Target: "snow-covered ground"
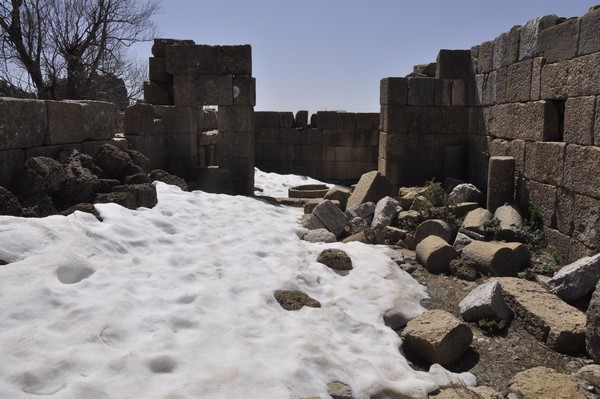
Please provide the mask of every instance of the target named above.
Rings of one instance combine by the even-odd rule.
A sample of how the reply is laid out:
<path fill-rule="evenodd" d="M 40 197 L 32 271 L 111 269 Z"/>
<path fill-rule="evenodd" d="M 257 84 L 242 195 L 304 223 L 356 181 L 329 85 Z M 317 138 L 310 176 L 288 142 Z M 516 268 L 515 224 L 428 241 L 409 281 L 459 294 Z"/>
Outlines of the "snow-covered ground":
<path fill-rule="evenodd" d="M 297 239 L 297 210 L 274 206 L 257 199 L 195 192 L 189 193 L 168 185 L 156 182 L 159 198 L 156 208 L 131 211 L 114 204 L 96 205 L 105 221 L 99 222 L 91 215 L 78 212 L 68 217 L 54 216 L 42 219 L 28 219 L 0 216 L 0 259 L 10 263 L 0 267 L 0 398 L 26 398 L 41 395 L 58 398 L 327 398 L 327 383 L 340 380 L 351 386 L 355 398 L 368 398 L 376 393 L 401 394 L 418 399 L 448 381 L 449 375 L 439 366 L 426 373 L 412 370 L 400 352 L 401 339 L 383 323 L 382 314 L 393 307 L 411 318 L 425 310 L 418 304 L 427 295 L 423 287 L 395 265 L 379 248 L 360 244 L 311 244 Z M 322 308 L 305 308 L 292 312 L 284 310 L 273 297 L 274 290 L 300 290 L 320 301 Z M 319 252 L 326 247 L 343 248 L 351 257 L 355 268 L 344 276 L 315 261 Z M 283 177 L 257 172 L 257 186 L 281 186 Z"/>
<path fill-rule="evenodd" d="M 275 197 L 288 197 L 288 189 L 296 186 L 312 184 L 326 184 L 324 183 L 309 177 L 289 174 L 290 175 L 281 175 L 274 173 L 264 172 L 256 168 L 255 169 L 255 186 L 263 190 L 262 192 L 258 191 L 254 194 Z"/>

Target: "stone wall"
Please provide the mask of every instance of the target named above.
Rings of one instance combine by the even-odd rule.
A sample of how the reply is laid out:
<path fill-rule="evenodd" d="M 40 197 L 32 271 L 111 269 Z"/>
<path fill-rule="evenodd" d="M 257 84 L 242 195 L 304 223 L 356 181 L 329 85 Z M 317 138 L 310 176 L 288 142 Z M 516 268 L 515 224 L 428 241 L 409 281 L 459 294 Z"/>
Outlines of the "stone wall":
<path fill-rule="evenodd" d="M 189 180 L 230 179 L 234 194 L 252 195 L 254 190 L 254 130 L 255 80 L 252 76 L 251 46 L 247 45 L 237 46 L 217 46 L 197 45 L 188 40 L 156 39 L 152 49 L 153 56 L 149 60 L 149 80 L 144 87 L 144 103 L 127 108 L 125 112 L 124 131 L 131 148 L 142 152 L 154 162 L 154 167 L 162 168 Z M 215 113 L 207 112 L 206 106 L 218 107 L 218 119 Z M 208 167 L 218 165 L 219 169 Z M 212 131 L 218 129 L 218 133 Z"/>
<path fill-rule="evenodd" d="M 63 150 L 75 150 L 93 156 L 102 144 L 110 143 L 126 149 L 128 144 L 123 138 L 115 138 L 117 111 L 116 104 L 92 101 L 72 101 L 28 100 L 9 98 L 0 98 L 0 186 L 10 188 L 17 184 L 23 171 L 25 160 L 38 156 L 57 158 Z"/>
<path fill-rule="evenodd" d="M 351 183 L 356 183 L 362 174 L 377 168 L 379 113 L 351 113 L 331 111 L 320 111 L 313 115 L 309 126 L 308 121 L 308 111 L 298 111 L 295 116 L 292 112 L 255 112 L 256 136 L 256 165 L 260 170 L 285 174 L 297 174 L 310 176 L 321 180 Z"/>
<path fill-rule="evenodd" d="M 516 161 L 515 201 L 524 209 L 530 201 L 542 214 L 549 243 L 563 249 L 569 249 L 568 257 L 572 260 L 600 249 L 600 10 L 593 9 L 580 18 L 565 19 L 554 16 L 540 17 L 512 29 L 493 40 L 484 42 L 468 51 L 440 51 L 434 77 L 385 78 L 381 83 L 381 132 L 379 170 L 390 178 L 396 186 L 419 184 L 429 178 L 455 177 L 448 170 L 449 162 L 456 163 L 460 156 L 449 157 L 449 147 L 464 146 L 466 153 L 463 177 L 486 190 L 488 161 L 490 156 L 513 156 Z"/>

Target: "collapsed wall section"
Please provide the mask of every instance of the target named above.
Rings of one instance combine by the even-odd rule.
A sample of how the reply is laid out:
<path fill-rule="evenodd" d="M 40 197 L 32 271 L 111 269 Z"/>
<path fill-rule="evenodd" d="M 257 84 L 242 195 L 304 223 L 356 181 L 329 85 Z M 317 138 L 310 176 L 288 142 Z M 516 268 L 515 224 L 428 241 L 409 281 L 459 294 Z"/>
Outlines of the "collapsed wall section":
<path fill-rule="evenodd" d="M 332 111 L 319 111 L 311 117 L 310 126 L 308 122 L 308 111 L 298 111 L 295 116 L 292 112 L 256 112 L 256 166 L 264 171 L 285 174 L 297 174 L 310 176 L 317 179 L 345 183 L 356 183 L 362 174 L 377 168 L 378 135 L 379 113 L 352 113 Z"/>

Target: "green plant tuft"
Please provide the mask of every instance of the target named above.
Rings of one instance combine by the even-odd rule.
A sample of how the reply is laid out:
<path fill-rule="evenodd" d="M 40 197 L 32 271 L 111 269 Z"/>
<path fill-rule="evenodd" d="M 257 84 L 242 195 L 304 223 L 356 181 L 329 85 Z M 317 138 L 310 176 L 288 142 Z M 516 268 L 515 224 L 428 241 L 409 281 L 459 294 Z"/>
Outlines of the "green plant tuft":
<path fill-rule="evenodd" d="M 504 320 L 492 318 L 492 319 L 485 318 L 478 321 L 478 327 L 487 332 L 488 334 L 493 335 L 500 333 L 507 328 L 507 324 Z"/>

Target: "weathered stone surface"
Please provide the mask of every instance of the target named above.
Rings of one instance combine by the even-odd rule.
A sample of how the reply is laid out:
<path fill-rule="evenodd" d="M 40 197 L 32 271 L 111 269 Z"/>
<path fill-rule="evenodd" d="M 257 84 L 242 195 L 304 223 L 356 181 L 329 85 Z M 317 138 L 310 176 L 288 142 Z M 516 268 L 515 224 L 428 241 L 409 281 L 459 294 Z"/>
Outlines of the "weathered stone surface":
<path fill-rule="evenodd" d="M 578 55 L 584 55 L 600 51 L 600 10 L 596 9 L 597 10 L 591 10 L 580 18 L 580 27 L 579 38 Z"/>
<path fill-rule="evenodd" d="M 538 56 L 538 42 L 541 31 L 556 24 L 557 16 L 555 15 L 548 15 L 546 16 L 538 17 L 529 21 L 521 27 L 520 32 L 519 60 L 529 59 Z"/>
<path fill-rule="evenodd" d="M 456 251 L 460 253 L 465 246 L 469 244 L 473 241 L 473 239 L 465 234 L 459 231 L 456 236 L 453 245 Z"/>
<path fill-rule="evenodd" d="M 568 189 L 578 193 L 600 199 L 600 147 L 587 146 L 569 145 L 566 149 L 566 153 L 564 167 L 564 175 L 563 186 Z M 585 170 L 587 173 L 580 173 Z"/>
<path fill-rule="evenodd" d="M 336 236 L 325 228 L 317 228 L 310 230 L 305 236 L 304 234 L 303 240 L 313 243 L 321 242 L 328 243 L 332 243 L 337 241 Z"/>
<path fill-rule="evenodd" d="M 338 187 L 333 187 L 325 194 L 326 195 L 322 198 L 330 200 L 335 200 L 339 201 L 341 211 L 345 211 L 347 204 L 349 198 L 351 194 L 348 190 Z"/>
<path fill-rule="evenodd" d="M 408 82 L 407 78 L 393 77 L 385 78 L 380 81 L 380 106 L 393 105 L 407 105 L 408 99 Z"/>
<path fill-rule="evenodd" d="M 474 289 L 473 291 L 459 303 L 459 307 L 460 313 L 464 320 L 474 322 L 484 319 L 500 319 L 507 322 L 512 319 L 513 313 L 504 300 L 500 286 L 498 282 L 494 280 L 490 280 Z"/>
<path fill-rule="evenodd" d="M 490 157 L 488 171 L 488 181 L 487 186 L 488 190 L 487 197 L 487 209 L 491 212 L 495 212 L 496 209 L 506 203 L 514 203 L 514 187 L 515 165 L 515 161 L 514 157 Z"/>
<path fill-rule="evenodd" d="M 572 376 L 557 371 L 553 369 L 541 366 L 524 371 L 517 374 L 509 381 L 509 385 L 503 392 L 503 397 L 510 398 L 545 399 L 557 399 L 561 398 L 578 399 L 585 399 L 586 395 L 579 388 L 577 383 Z"/>
<path fill-rule="evenodd" d="M 461 227 L 461 231 L 468 230 L 476 233 L 482 236 L 486 236 L 486 232 L 484 226 L 485 223 L 492 219 L 493 215 L 487 209 L 481 208 L 477 208 L 466 215 Z"/>
<path fill-rule="evenodd" d="M 415 238 L 418 243 L 427 237 L 433 235 L 437 236 L 441 238 L 448 243 L 453 242 L 454 234 L 454 228 L 447 222 L 443 220 L 437 219 L 430 219 L 420 224 L 417 228 L 415 234 Z"/>
<path fill-rule="evenodd" d="M 479 399 L 499 399 L 499 394 L 492 388 L 484 386 L 473 387 L 461 386 L 456 386 L 449 388 L 441 389 L 439 394 L 433 396 L 429 396 L 430 399 L 458 399 L 471 398 L 471 397 Z"/>
<path fill-rule="evenodd" d="M 81 103 L 73 101 L 46 101 L 48 120 L 48 130 L 44 139 L 44 144 L 49 145 L 80 142 L 84 140 L 86 136 L 84 129 L 84 121 L 83 106 Z"/>
<path fill-rule="evenodd" d="M 600 287 L 600 283 L 597 283 L 588 308 L 587 310 L 586 323 L 586 349 L 588 353 L 596 363 L 600 363 Z M 596 279 L 599 277 L 596 274 Z"/>
<path fill-rule="evenodd" d="M 568 302 L 572 302 L 592 292 L 595 288 L 597 283 L 600 278 L 600 254 L 583 258 L 561 268 L 552 278 L 548 283 L 549 290 L 563 299 Z"/>
<path fill-rule="evenodd" d="M 502 68 L 517 62 L 519 55 L 519 45 L 520 31 L 519 26 L 515 26 L 508 32 L 501 33 L 494 41 L 493 54 L 493 68 L 496 69 Z"/>
<path fill-rule="evenodd" d="M 364 203 L 369 202 L 375 203 L 385 196 L 392 195 L 392 186 L 387 178 L 377 171 L 372 171 L 362 175 L 356 187 L 348 200 L 347 206 L 350 207 Z"/>
<path fill-rule="evenodd" d="M 525 321 L 527 330 L 537 339 L 545 343 L 549 348 L 562 353 L 576 353 L 582 351 L 585 346 L 585 329 L 586 317 L 584 313 L 569 305 L 553 294 L 547 291 L 537 283 L 517 278 L 498 278 L 505 300 L 517 317 Z"/>
<path fill-rule="evenodd" d="M 164 38 L 156 38 L 153 43 L 152 50 L 151 48 L 152 54 L 156 57 L 165 57 L 166 53 L 166 46 L 173 45 L 183 46 L 184 45 L 195 45 L 195 42 L 192 40 L 184 40 Z"/>
<path fill-rule="evenodd" d="M 412 77 L 408 79 L 408 105 L 419 106 L 433 106 L 435 101 L 435 79 L 424 77 Z"/>
<path fill-rule="evenodd" d="M 529 250 L 526 246 L 519 242 L 495 242 L 500 245 L 508 248 L 514 251 L 518 258 L 522 267 L 528 265 L 531 258 L 531 254 Z"/>
<path fill-rule="evenodd" d="M 498 207 L 494 213 L 494 217 L 499 220 L 499 230 L 496 235 L 496 239 L 507 241 L 515 241 L 517 237 L 517 233 L 523 222 L 519 209 L 515 205 L 505 204 L 505 205 Z"/>
<path fill-rule="evenodd" d="M 481 275 L 477 269 L 477 266 L 474 262 L 461 259 L 455 259 L 450 262 L 449 268 L 450 274 L 462 280 L 471 281 L 475 281 L 481 277 Z"/>
<path fill-rule="evenodd" d="M 569 144 L 592 145 L 594 142 L 594 121 L 596 104 L 596 100 L 595 96 L 568 98 L 565 104 L 564 127 L 564 141 Z"/>
<path fill-rule="evenodd" d="M 0 186 L 0 215 L 17 216 L 21 216 L 22 206 L 16 196 L 11 192 L 4 187 Z"/>
<path fill-rule="evenodd" d="M 560 137 L 560 126 L 559 111 L 556 104 L 550 101 L 531 101 L 523 103 L 516 103 L 502 104 L 482 109 L 482 134 L 491 135 L 499 138 L 529 140 L 536 141 L 547 141 L 558 140 Z"/>
<path fill-rule="evenodd" d="M 487 73 L 491 72 L 494 68 L 493 63 L 493 58 L 494 50 L 493 52 L 494 41 L 487 41 L 479 44 L 477 63 L 477 74 Z"/>
<path fill-rule="evenodd" d="M 125 134 L 132 135 L 151 135 L 156 133 L 154 122 L 154 110 L 151 104 L 137 103 L 126 108 L 123 121 L 123 130 Z"/>
<path fill-rule="evenodd" d="M 318 256 L 317 261 L 335 270 L 344 271 L 352 270 L 352 261 L 349 255 L 344 251 L 340 249 L 334 248 L 329 248 L 322 251 Z"/>
<path fill-rule="evenodd" d="M 431 310 L 417 317 L 409 322 L 403 332 L 404 343 L 404 347 L 412 352 L 417 354 L 429 362 L 444 365 L 448 365 L 459 359 L 462 354 L 468 349 L 472 341 L 473 335 L 471 329 L 450 313 L 440 310 Z"/>
<path fill-rule="evenodd" d="M 309 214 L 301 223 L 303 227 L 309 230 L 322 229 L 326 229 L 325 225 L 321 222 L 319 218 L 313 214 Z"/>
<path fill-rule="evenodd" d="M 399 202 L 391 197 L 387 196 L 379 200 L 375 208 L 374 213 L 373 220 L 371 224 L 371 228 L 382 229 L 390 225 L 400 207 Z"/>
<path fill-rule="evenodd" d="M 41 101 L 7 98 L 0 98 L 0 150 L 8 150 L 28 148 L 42 145 L 48 129 L 47 114 L 47 110 L 45 102 Z"/>
<path fill-rule="evenodd" d="M 524 102 L 530 100 L 531 93 L 532 71 L 533 60 L 526 60 L 510 65 L 507 69 L 505 102 Z"/>
<path fill-rule="evenodd" d="M 21 201 L 23 206 L 22 211 L 22 217 L 34 217 L 38 218 L 57 214 L 58 212 L 54 206 L 52 200 L 48 194 L 44 192 L 39 192 L 28 196 Z"/>
<path fill-rule="evenodd" d="M 485 200 L 485 196 L 475 185 L 468 183 L 462 183 L 453 188 L 449 195 L 450 199 L 456 202 L 475 202 L 483 204 Z"/>
<path fill-rule="evenodd" d="M 149 57 L 149 79 L 156 82 L 163 83 L 172 83 L 173 79 L 172 75 L 166 72 L 166 61 L 164 57 Z"/>
<path fill-rule="evenodd" d="M 25 173 L 26 183 L 29 189 L 33 192 L 38 192 L 42 191 L 53 192 L 57 191 L 60 185 L 65 180 L 66 175 L 61 164 L 57 161 L 53 159 L 45 157 L 35 157 L 28 159 L 25 163 Z"/>
<path fill-rule="evenodd" d="M 195 45 L 167 45 L 164 56 L 166 59 L 166 71 L 174 75 L 179 74 L 184 74 L 190 72 L 196 72 L 208 74 L 252 75 L 251 45 L 223 46 Z M 154 54 L 156 57 L 161 55 Z"/>
<path fill-rule="evenodd" d="M 173 105 L 173 86 L 168 84 L 161 83 L 152 81 L 146 81 L 143 86 L 144 98 L 144 102 L 155 105 Z"/>
<path fill-rule="evenodd" d="M 129 209 L 136 209 L 136 200 L 135 196 L 131 193 L 127 192 L 112 192 L 110 193 L 104 193 L 98 194 L 96 198 L 95 203 L 115 203 Z"/>
<path fill-rule="evenodd" d="M 579 19 L 575 18 L 543 30 L 540 35 L 538 46 L 539 51 L 546 59 L 550 63 L 554 63 L 559 61 L 568 60 L 575 57 L 577 50 L 579 26 Z"/>
<path fill-rule="evenodd" d="M 370 226 L 368 222 L 364 219 L 360 217 L 355 217 L 349 220 L 347 227 L 349 230 L 350 235 L 352 235 L 369 230 Z"/>
<path fill-rule="evenodd" d="M 275 291 L 274 296 L 277 301 L 284 309 L 290 311 L 295 310 L 299 310 L 304 306 L 316 308 L 320 308 L 321 304 L 316 300 L 307 295 L 307 294 L 300 291 Z"/>
<path fill-rule="evenodd" d="M 334 399 L 353 399 L 352 391 L 350 387 L 346 384 L 338 381 L 331 382 L 327 386 L 328 394 Z"/>
<path fill-rule="evenodd" d="M 233 76 L 220 74 L 216 75 L 210 75 L 199 73 L 189 73 L 182 75 L 175 75 L 173 88 L 174 94 L 174 104 L 177 106 L 187 106 L 220 105 L 229 106 L 234 104 Z"/>
<path fill-rule="evenodd" d="M 315 207 L 312 214 L 317 217 L 326 228 L 333 233 L 336 237 L 340 236 L 348 222 L 346 215 L 334 204 L 328 200 L 324 200 L 323 202 Z"/>
<path fill-rule="evenodd" d="M 525 161 L 525 177 L 536 181 L 542 183 L 554 185 L 561 185 L 563 176 L 563 161 L 565 157 L 566 144 L 555 142 L 535 142 L 527 144 L 526 149 L 527 155 Z"/>
<path fill-rule="evenodd" d="M 100 147 L 94 159 L 94 163 L 108 174 L 111 178 L 121 179 L 127 175 L 128 170 L 133 163 L 129 155 L 124 151 L 112 145 L 107 144 Z"/>
<path fill-rule="evenodd" d="M 346 238 L 342 241 L 343 243 L 354 242 L 361 242 L 367 244 L 384 244 L 384 235 L 382 230 L 372 230 L 371 229 L 364 231 L 360 232 Z"/>
<path fill-rule="evenodd" d="M 441 79 L 468 79 L 471 60 L 471 50 L 451 50 L 443 49 L 439 51 L 437 58 L 437 63 L 436 78 Z"/>
<path fill-rule="evenodd" d="M 67 216 L 77 211 L 82 212 L 89 213 L 95 216 L 99 221 L 103 221 L 103 220 L 98 211 L 94 206 L 93 204 L 89 203 L 79 203 L 69 208 L 61 213 L 63 216 Z"/>
<path fill-rule="evenodd" d="M 156 188 L 154 185 L 147 183 L 143 184 L 132 184 L 113 187 L 113 192 L 123 192 L 131 194 L 135 199 L 135 208 L 142 207 L 151 208 L 156 205 L 158 201 L 157 196 Z"/>
<path fill-rule="evenodd" d="M 149 177 L 151 181 L 160 181 L 167 184 L 172 185 L 178 186 L 180 188 L 184 191 L 188 191 L 188 186 L 184 179 L 177 176 L 171 174 L 163 170 L 155 169 L 149 173 Z"/>
<path fill-rule="evenodd" d="M 529 200 L 536 208 L 540 212 L 544 225 L 550 227 L 556 227 L 556 217 L 555 213 L 557 198 L 557 187 L 552 185 L 543 184 L 530 180 L 529 180 L 526 185 Z"/>
<path fill-rule="evenodd" d="M 416 248 L 416 256 L 418 261 L 431 273 L 444 273 L 448 271 L 450 262 L 457 256 L 456 250 L 443 239 L 435 235 L 431 235 L 419 242 Z"/>
<path fill-rule="evenodd" d="M 583 367 L 575 374 L 575 378 L 580 381 L 584 382 L 588 386 L 595 387 L 595 393 L 598 393 L 600 390 L 600 364 L 592 364 Z"/>
<path fill-rule="evenodd" d="M 461 255 L 463 259 L 474 261 L 478 266 L 479 270 L 484 273 L 496 276 L 516 276 L 520 269 L 520 259 L 513 250 L 497 243 L 480 241 L 474 241 L 463 248 Z"/>

